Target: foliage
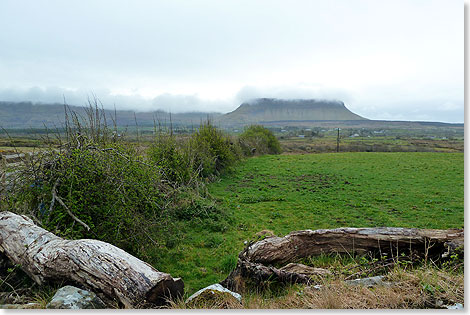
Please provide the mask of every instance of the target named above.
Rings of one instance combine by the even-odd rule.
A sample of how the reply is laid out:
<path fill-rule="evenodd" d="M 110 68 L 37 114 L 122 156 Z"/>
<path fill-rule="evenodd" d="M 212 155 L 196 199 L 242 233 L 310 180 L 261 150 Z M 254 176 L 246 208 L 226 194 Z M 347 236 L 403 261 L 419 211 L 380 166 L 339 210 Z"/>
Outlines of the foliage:
<path fill-rule="evenodd" d="M 199 169 L 202 177 L 209 177 L 214 175 L 218 175 L 225 169 L 233 166 L 236 161 L 240 159 L 239 150 L 235 144 L 209 121 L 202 123 L 199 128 L 192 136 L 189 143 L 189 149 L 193 158 L 193 162 L 197 169 Z"/>
<path fill-rule="evenodd" d="M 156 165 L 161 168 L 163 177 L 171 183 L 175 184 L 180 183 L 187 183 L 196 175 L 191 162 L 188 157 L 187 150 L 185 150 L 186 141 L 181 144 L 177 142 L 175 136 L 161 132 L 159 132 L 154 142 L 147 151 L 148 158 Z"/>
<path fill-rule="evenodd" d="M 253 155 L 252 149 L 256 149 L 255 153 L 260 155 L 265 154 L 277 154 L 281 153 L 281 148 L 279 142 L 272 132 L 266 128 L 260 125 L 251 125 L 245 129 L 239 138 L 240 145 L 243 151 L 246 156 Z"/>
<path fill-rule="evenodd" d="M 155 164 L 161 168 L 164 178 L 175 186 L 182 185 L 188 185 L 196 183 L 201 178 L 213 178 L 232 166 L 241 158 L 241 150 L 239 146 L 227 136 L 225 135 L 208 120 L 200 125 L 199 129 L 188 138 L 181 138 L 177 139 L 172 133 L 166 133 L 159 131 L 155 141 L 149 149 L 148 154 L 149 159 Z"/>
<path fill-rule="evenodd" d="M 236 150 L 231 147 L 230 140 L 209 122 L 202 124 L 198 132 L 187 139 L 177 139 L 171 134 L 159 133 L 153 144 L 147 151 L 146 157 L 142 156 L 138 148 L 125 141 L 106 125 L 104 113 L 94 103 L 88 108 L 86 117 L 79 117 L 77 113 L 66 111 L 66 143 L 59 136 L 60 146 L 41 151 L 29 161 L 30 165 L 20 170 L 22 178 L 7 201 L 10 206 L 22 209 L 46 229 L 66 238 L 96 238 L 116 245 L 141 257 L 146 255 L 145 244 L 151 243 L 158 248 L 173 248 L 181 241 L 181 228 L 194 222 L 200 222 L 210 231 L 225 231 L 229 225 L 226 215 L 219 210 L 207 194 L 201 177 L 215 176 L 234 163 L 239 157 Z M 207 243 L 210 248 L 218 245 L 221 239 L 217 236 Z"/>
<path fill-rule="evenodd" d="M 109 144 L 104 147 L 88 143 L 81 147 L 69 148 L 55 155 L 53 160 L 48 160 L 35 171 L 34 180 L 28 181 L 17 196 L 27 202 L 35 217 L 42 222 L 43 227 L 59 235 L 70 238 L 94 237 L 111 243 L 135 253 L 135 245 L 147 239 L 148 231 L 164 227 L 169 219 L 165 206 L 166 193 L 170 189 L 161 183 L 159 174 L 154 167 L 134 158 L 136 150 L 117 144 Z M 70 213 L 81 220 L 84 224 L 73 218 Z M 90 229 L 88 233 L 85 223 Z"/>

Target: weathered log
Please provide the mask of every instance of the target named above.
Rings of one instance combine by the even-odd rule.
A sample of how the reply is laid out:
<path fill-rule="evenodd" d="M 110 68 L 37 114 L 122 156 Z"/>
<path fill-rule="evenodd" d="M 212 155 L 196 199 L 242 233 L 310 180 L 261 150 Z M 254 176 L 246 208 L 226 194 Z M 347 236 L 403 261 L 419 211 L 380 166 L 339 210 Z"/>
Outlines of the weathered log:
<path fill-rule="evenodd" d="M 347 228 L 295 231 L 283 237 L 269 237 L 249 245 L 239 254 L 237 266 L 221 284 L 231 290 L 240 291 L 245 278 L 258 283 L 268 280 L 286 283 L 311 283 L 312 279 L 307 273 L 293 269 L 288 265 L 281 268 L 275 268 L 272 264 L 282 264 L 294 262 L 301 258 L 332 253 L 357 253 L 374 252 L 388 255 L 390 257 L 396 257 L 405 252 L 411 252 L 415 255 L 425 258 L 444 257 L 450 254 L 457 248 L 463 249 L 464 241 L 464 229 L 439 230 L 379 227 L 381 228 Z"/>
<path fill-rule="evenodd" d="M 379 251 L 389 255 L 394 255 L 405 250 L 410 250 L 428 257 L 445 254 L 464 244 L 464 229 L 437 230 L 427 229 L 380 227 L 378 228 L 346 228 L 311 230 L 295 231 L 283 237 L 270 237 L 253 244 L 240 254 L 245 260 L 256 263 L 268 264 L 292 262 L 299 258 L 331 253 L 358 253 Z"/>
<path fill-rule="evenodd" d="M 239 283 L 240 279 L 248 279 L 253 282 L 258 284 L 267 281 L 274 281 L 292 284 L 297 283 L 308 284 L 312 282 L 312 279 L 309 275 L 295 272 L 292 272 L 276 268 L 272 266 L 264 266 L 263 264 L 250 262 L 244 259 L 239 258 L 235 270 L 231 272 L 229 276 L 219 284 L 225 287 L 236 292 L 241 291 L 241 283 Z"/>
<path fill-rule="evenodd" d="M 184 288 L 183 280 L 176 278 L 172 278 L 169 274 L 160 272 L 148 264 L 120 249 L 108 243 L 92 239 L 70 240 L 63 239 L 35 225 L 29 218 L 8 212 L 0 212 L 0 250 L 12 261 L 20 266 L 36 283 L 41 284 L 45 282 L 68 281 L 75 283 L 111 299 L 119 301 L 126 307 L 133 307 L 140 303 L 165 304 L 168 299 L 182 296 Z"/>

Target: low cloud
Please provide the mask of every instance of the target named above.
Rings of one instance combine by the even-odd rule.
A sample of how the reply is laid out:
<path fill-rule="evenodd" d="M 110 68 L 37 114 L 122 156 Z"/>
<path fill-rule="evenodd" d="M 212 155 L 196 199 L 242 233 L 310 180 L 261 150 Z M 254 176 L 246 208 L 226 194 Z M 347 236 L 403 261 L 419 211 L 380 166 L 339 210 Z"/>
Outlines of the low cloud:
<path fill-rule="evenodd" d="M 277 86 L 265 87 L 245 86 L 236 94 L 235 99 L 241 103 L 248 100 L 256 98 L 264 98 L 262 97 L 271 98 L 294 99 L 319 99 L 338 100 L 347 103 L 351 102 L 354 99 L 352 95 L 349 91 L 342 89 L 335 89 L 318 86 L 305 85 L 301 84 L 295 87 L 289 86 Z"/>
<path fill-rule="evenodd" d="M 132 110 L 137 112 L 161 110 L 177 113 L 193 111 L 196 112 L 229 112 L 234 106 L 233 102 L 225 100 L 208 100 L 202 99 L 196 95 L 182 95 L 165 93 L 152 98 L 145 98 L 137 94 L 126 95 L 113 93 L 107 89 L 90 90 L 76 89 L 71 89 L 56 87 L 50 87 L 44 88 L 35 87 L 27 89 L 0 89 L 0 101 L 5 101 L 18 102 L 29 101 L 35 103 L 64 103 L 64 101 L 70 105 L 82 106 L 87 104 L 87 100 L 96 97 L 102 104 L 104 108 L 111 109 L 115 107 L 119 110 Z"/>
<path fill-rule="evenodd" d="M 394 106 L 377 106 L 381 100 L 368 99 L 353 104 L 347 107 L 354 112 L 369 119 L 384 120 L 398 120 L 421 121 L 447 122 L 452 123 L 464 123 L 464 102 L 456 100 L 451 101 L 439 99 L 419 100 L 400 100 L 392 103 Z"/>
<path fill-rule="evenodd" d="M 34 103 L 63 103 L 65 98 L 66 104 L 82 106 L 87 104 L 87 100 L 96 96 L 106 109 L 128 110 L 139 112 L 161 110 L 174 113 L 189 112 L 215 112 L 226 113 L 234 110 L 242 103 L 251 99 L 264 97 L 273 98 L 296 99 L 326 99 L 343 101 L 350 110 L 366 118 L 382 120 L 414 120 L 452 122 L 464 123 L 464 105 L 462 100 L 454 99 L 430 98 L 426 100 L 400 99 L 396 100 L 377 94 L 373 96 L 355 93 L 342 89 L 334 89 L 317 86 L 301 85 L 297 87 L 280 86 L 268 87 L 244 86 L 231 99 L 213 100 L 204 99 L 196 95 L 190 95 L 163 93 L 153 98 L 145 98 L 138 94 L 130 94 L 126 95 L 113 93 L 107 89 L 87 90 L 56 87 L 20 89 L 0 89 L 0 101 L 10 101 L 15 102 L 30 101 Z"/>

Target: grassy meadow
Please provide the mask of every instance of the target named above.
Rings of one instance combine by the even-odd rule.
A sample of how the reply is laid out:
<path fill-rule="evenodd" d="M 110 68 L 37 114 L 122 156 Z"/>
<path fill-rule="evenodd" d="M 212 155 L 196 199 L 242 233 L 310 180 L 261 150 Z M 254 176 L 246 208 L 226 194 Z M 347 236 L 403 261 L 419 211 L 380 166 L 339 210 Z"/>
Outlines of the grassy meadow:
<path fill-rule="evenodd" d="M 338 153 L 282 155 L 267 155 L 245 159 L 216 181 L 208 185 L 208 191 L 215 201 L 212 206 L 219 208 L 221 214 L 215 217 L 208 215 L 206 219 L 191 220 L 181 225 L 179 234 L 174 247 L 159 249 L 148 244 L 146 260 L 159 269 L 184 279 L 187 296 L 201 288 L 224 279 L 235 265 L 238 252 L 243 249 L 245 241 L 256 240 L 258 231 L 269 230 L 280 236 L 295 230 L 343 227 L 362 227 L 385 226 L 444 229 L 464 227 L 464 155 L 460 153 L 367 153 Z"/>
<path fill-rule="evenodd" d="M 238 253 L 250 242 L 272 235 L 283 236 L 295 230 L 346 227 L 374 227 L 378 226 L 443 229 L 464 227 L 464 167 L 463 138 L 445 137 L 434 138 L 415 135 L 341 138 L 340 152 L 336 154 L 336 134 L 319 137 L 280 136 L 278 140 L 268 129 L 253 125 L 240 134 L 228 134 L 218 129 L 208 121 L 191 134 L 176 134 L 154 130 L 155 134 L 138 132 L 128 137 L 115 137 L 118 132 L 95 123 L 103 117 L 91 111 L 88 124 L 82 125 L 77 122 L 59 137 L 50 137 L 47 133 L 33 137 L 21 134 L 0 138 L 0 154 L 35 151 L 24 163 L 0 164 L 0 209 L 31 215 L 40 226 L 64 238 L 96 238 L 118 246 L 162 271 L 183 279 L 185 286 L 185 298 L 202 288 L 224 280 L 236 266 Z M 436 292 L 450 294 L 448 301 L 463 301 L 463 262 L 456 258 L 443 267 L 427 268 L 408 269 L 408 264 L 400 265 L 391 272 L 391 278 L 403 283 L 404 292 L 384 291 L 382 296 L 397 294 L 392 302 L 382 301 L 370 290 L 345 289 L 342 279 L 368 257 L 330 256 L 305 258 L 300 262 L 313 266 L 342 271 L 332 283 L 324 282 L 333 289 L 319 294 L 297 285 L 285 287 L 282 294 L 267 290 L 243 292 L 243 308 L 261 308 L 434 307 L 429 301 L 437 298 Z M 91 227 L 91 233 L 79 226 L 62 207 L 52 203 L 51 195 L 54 190 L 71 210 Z M 46 286 L 26 295 L 26 299 L 54 290 Z M 355 296 L 372 295 L 365 305 L 354 304 Z M 25 278 L 19 274 L 17 287 L 29 287 Z M 179 300 L 176 308 L 192 307 Z M 0 278 L 11 276 L 8 271 L 0 271 Z M 342 299 L 338 292 L 348 292 Z M 53 297 L 46 293 L 44 301 Z"/>

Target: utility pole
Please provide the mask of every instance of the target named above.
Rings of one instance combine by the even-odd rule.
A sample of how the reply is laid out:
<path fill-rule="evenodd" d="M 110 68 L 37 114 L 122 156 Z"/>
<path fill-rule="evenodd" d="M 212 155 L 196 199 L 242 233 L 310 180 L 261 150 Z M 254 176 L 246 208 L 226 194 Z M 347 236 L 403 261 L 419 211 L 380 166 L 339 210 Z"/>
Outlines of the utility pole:
<path fill-rule="evenodd" d="M 339 148 L 340 136 L 340 128 L 337 128 L 337 145 L 336 152 L 339 152 Z"/>

